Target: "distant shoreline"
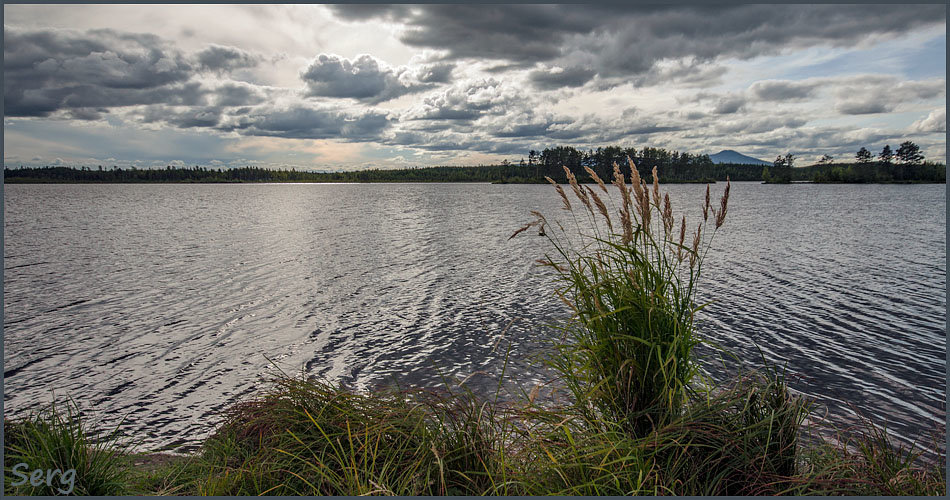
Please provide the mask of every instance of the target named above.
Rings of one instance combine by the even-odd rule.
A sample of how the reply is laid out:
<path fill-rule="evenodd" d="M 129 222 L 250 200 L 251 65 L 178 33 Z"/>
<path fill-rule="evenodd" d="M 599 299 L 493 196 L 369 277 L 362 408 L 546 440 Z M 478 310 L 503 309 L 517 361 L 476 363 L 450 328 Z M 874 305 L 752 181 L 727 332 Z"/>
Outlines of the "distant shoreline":
<path fill-rule="evenodd" d="M 63 185 L 67 184 L 80 185 L 122 184 L 130 185 L 145 184 L 212 184 L 216 185 L 229 184 L 380 184 L 481 184 L 504 185 L 546 185 L 547 181 L 483 181 L 461 180 L 378 180 L 364 181 L 342 180 L 288 180 L 284 181 L 266 180 L 251 181 L 247 180 L 235 180 L 225 181 L 205 180 L 157 181 L 114 181 L 40 179 L 13 177 L 4 179 L 4 184 L 50 184 Z M 903 185 L 918 184 L 946 184 L 946 180 L 915 180 L 866 182 L 850 181 L 794 181 L 785 183 L 749 180 L 735 182 L 750 182 L 773 185 L 792 184 L 796 185 L 835 184 L 899 184 Z M 714 184 L 720 181 L 714 179 L 689 181 L 666 181 L 661 179 L 662 184 Z M 581 181 L 580 184 L 597 184 L 592 181 Z M 558 184 L 568 184 L 566 181 Z"/>
<path fill-rule="evenodd" d="M 503 165 L 478 166 L 444 166 L 383 170 L 378 169 L 341 172 L 313 172 L 245 167 L 226 169 L 214 169 L 198 166 L 187 168 L 169 166 L 163 169 L 63 167 L 25 167 L 4 169 L 4 182 L 11 184 L 125 184 L 194 183 L 217 184 L 242 183 L 452 183 L 545 184 L 551 181 L 563 184 L 568 182 L 563 167 L 551 165 Z M 802 167 L 763 166 L 748 164 L 706 163 L 699 165 L 664 164 L 653 167 L 637 166 L 640 177 L 650 183 L 655 169 L 662 184 L 708 184 L 730 180 L 734 182 L 750 181 L 780 184 L 785 183 L 828 183 L 869 184 L 946 183 L 946 165 L 936 163 L 904 164 L 869 163 L 865 164 L 827 164 Z M 579 167 L 571 169 L 577 173 L 577 182 L 594 183 L 596 178 L 613 179 L 613 169 L 600 165 L 583 170 Z M 624 166 L 621 171 L 629 174 L 629 166 Z"/>

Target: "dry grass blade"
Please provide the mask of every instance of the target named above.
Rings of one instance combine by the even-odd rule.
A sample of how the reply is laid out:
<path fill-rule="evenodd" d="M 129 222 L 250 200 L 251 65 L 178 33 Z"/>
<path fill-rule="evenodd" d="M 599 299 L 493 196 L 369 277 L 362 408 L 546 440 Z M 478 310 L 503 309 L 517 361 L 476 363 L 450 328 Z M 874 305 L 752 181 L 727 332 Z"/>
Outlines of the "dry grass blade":
<path fill-rule="evenodd" d="M 597 194 L 597 193 L 588 187 L 587 188 L 588 193 L 593 200 L 594 204 L 598 210 L 605 219 L 609 230 L 613 232 L 612 222 L 609 216 L 608 210 L 605 204 L 601 198 Z"/>
<path fill-rule="evenodd" d="M 727 182 L 725 190 L 720 202 L 720 208 L 716 215 L 715 227 L 716 229 L 720 228 L 723 224 L 726 216 L 728 204 L 729 195 L 731 186 L 729 181 L 727 177 Z"/>
<path fill-rule="evenodd" d="M 650 199 L 650 193 L 644 181 L 638 189 L 639 201 L 639 214 L 641 219 L 641 223 L 645 231 L 650 232 L 650 227 L 652 215 L 652 209 Z"/>
<path fill-rule="evenodd" d="M 628 157 L 628 162 L 631 169 L 631 177 L 630 182 L 635 194 L 637 203 L 642 204 L 644 193 L 643 182 L 640 176 L 637 168 L 634 162 Z"/>
<path fill-rule="evenodd" d="M 662 212 L 665 233 L 668 238 L 671 233 L 674 225 L 674 221 L 670 199 L 668 192 L 664 197 L 663 210 L 663 214 Z"/>
<path fill-rule="evenodd" d="M 683 253 L 683 246 L 685 238 L 686 230 L 686 225 L 685 214 L 681 220 L 681 225 L 678 245 L 677 248 L 677 256 L 678 262 L 682 262 L 684 257 Z"/>
<path fill-rule="evenodd" d="M 563 208 L 567 211 L 571 211 L 572 207 L 569 200 L 566 195 L 566 194 L 558 183 L 551 178 L 545 175 L 545 179 L 551 184 L 552 184 L 560 196 L 564 206 Z"/>
<path fill-rule="evenodd" d="M 593 214 L 593 209 L 588 196 L 580 187 L 573 173 L 564 165 L 563 168 L 574 193 L 584 206 Z"/>
<path fill-rule="evenodd" d="M 710 208 L 710 187 L 707 183 L 705 197 L 705 202 L 703 206 L 703 213 L 704 221 L 708 221 L 708 216 Z"/>
<path fill-rule="evenodd" d="M 513 239 L 516 236 L 522 232 L 526 231 L 528 229 L 541 223 L 541 220 L 536 220 L 529 223 L 515 231 L 508 239 L 509 240 Z"/>
<path fill-rule="evenodd" d="M 608 191 L 602 179 L 598 176 L 594 170 L 587 166 L 583 166 L 585 170 L 598 185 L 602 189 L 605 194 L 609 192 Z"/>
<path fill-rule="evenodd" d="M 631 217 L 631 208 L 632 202 L 630 196 L 630 192 L 626 186 L 624 177 L 619 166 L 616 162 L 613 164 L 614 170 L 614 178 L 613 183 L 620 191 L 622 200 L 620 212 L 622 231 L 622 242 L 625 246 L 633 240 L 633 229 Z"/>
<path fill-rule="evenodd" d="M 658 169 L 655 165 L 652 170 L 653 188 L 653 199 L 655 203 L 659 206 L 660 199 L 659 186 L 658 173 Z"/>
<path fill-rule="evenodd" d="M 701 239 L 702 222 L 697 227 L 694 237 L 691 248 L 690 259 L 690 267 L 693 268 L 697 258 L 698 258 L 699 246 Z"/>

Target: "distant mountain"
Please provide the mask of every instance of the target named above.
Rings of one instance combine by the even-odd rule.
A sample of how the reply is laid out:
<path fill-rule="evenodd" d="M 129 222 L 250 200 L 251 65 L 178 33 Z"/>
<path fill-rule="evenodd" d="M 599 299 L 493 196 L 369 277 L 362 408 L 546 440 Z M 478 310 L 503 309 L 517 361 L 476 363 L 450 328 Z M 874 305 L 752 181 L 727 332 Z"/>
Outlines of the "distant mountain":
<path fill-rule="evenodd" d="M 742 154 L 732 150 L 724 150 L 716 154 L 710 155 L 710 159 L 716 164 L 723 163 L 750 164 L 761 165 L 771 165 L 771 162 L 764 161 L 759 159 Z"/>

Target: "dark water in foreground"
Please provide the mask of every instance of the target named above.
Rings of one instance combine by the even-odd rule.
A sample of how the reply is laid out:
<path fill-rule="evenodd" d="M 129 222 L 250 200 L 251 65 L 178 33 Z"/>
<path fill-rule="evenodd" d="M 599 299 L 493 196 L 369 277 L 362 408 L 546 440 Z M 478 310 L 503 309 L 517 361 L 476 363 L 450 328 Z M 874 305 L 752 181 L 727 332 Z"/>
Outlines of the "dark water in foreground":
<path fill-rule="evenodd" d="M 512 231 L 530 219 L 529 209 L 558 214 L 559 201 L 550 186 L 385 184 L 377 185 L 5 185 L 4 370 L 6 415 L 21 414 L 60 395 L 69 395 L 104 425 L 124 419 L 126 431 L 142 438 L 141 448 L 192 447 L 210 432 L 223 408 L 254 391 L 274 365 L 368 388 L 395 380 L 402 385 L 434 386 L 453 376 L 485 391 L 493 387 L 508 351 L 507 389 L 530 388 L 547 376 L 529 360 L 553 333 L 542 325 L 565 315 L 564 307 L 551 298 L 551 279 L 532 263 L 546 251 L 545 239 L 530 234 L 507 241 Z M 716 300 L 703 314 L 702 333 L 754 365 L 759 357 L 755 342 L 771 362 L 786 363 L 795 389 L 819 401 L 837 425 L 853 424 L 856 411 L 871 416 L 904 441 L 926 436 L 945 422 L 946 296 L 945 185 L 774 185 L 734 184 L 728 220 L 716 238 L 704 267 L 703 295 Z M 675 205 L 699 205 L 704 186 L 667 185 Z"/>

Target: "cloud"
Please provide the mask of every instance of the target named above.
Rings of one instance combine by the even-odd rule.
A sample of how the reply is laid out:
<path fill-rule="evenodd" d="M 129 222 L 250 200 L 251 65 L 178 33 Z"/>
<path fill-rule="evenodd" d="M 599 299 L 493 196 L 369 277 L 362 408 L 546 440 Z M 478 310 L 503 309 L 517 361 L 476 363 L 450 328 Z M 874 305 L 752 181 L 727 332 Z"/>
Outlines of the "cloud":
<path fill-rule="evenodd" d="M 306 139 L 325 139 L 340 138 L 358 142 L 380 139 L 380 134 L 391 125 L 389 117 L 385 114 L 374 111 L 350 112 L 337 109 L 293 106 L 269 109 L 256 109 L 244 116 L 232 117 L 230 121 L 219 126 L 218 130 L 238 132 L 243 135 Z"/>
<path fill-rule="evenodd" d="M 422 66 L 411 69 L 407 67 L 392 68 L 369 55 L 360 55 L 352 61 L 337 55 L 327 54 L 320 54 L 301 75 L 307 86 L 307 95 L 315 97 L 351 98 L 372 103 L 383 102 L 407 94 L 432 88 L 432 83 L 448 81 L 455 64 L 445 63 Z"/>
<path fill-rule="evenodd" d="M 835 87 L 834 93 L 838 99 L 835 108 L 839 113 L 853 115 L 891 112 L 901 104 L 946 96 L 946 84 L 945 79 L 931 79 L 919 81 L 900 81 L 895 77 L 884 75 L 865 75 L 830 80 Z"/>
<path fill-rule="evenodd" d="M 910 126 L 909 130 L 914 133 L 946 133 L 946 110 L 943 108 L 932 110 L 926 117 L 916 121 Z"/>
<path fill-rule="evenodd" d="M 144 108 L 141 113 L 142 121 L 146 123 L 164 123 L 179 128 L 207 128 L 216 126 L 220 122 L 222 113 L 221 108 L 211 107 L 193 107 L 179 108 L 162 105 L 152 105 Z"/>
<path fill-rule="evenodd" d="M 110 30 L 94 30 L 83 32 L 68 30 L 28 30 L 12 27 L 4 27 L 4 105 L 7 116 L 47 116 L 61 109 L 70 109 L 75 116 L 92 116 L 92 110 L 100 114 L 113 107 L 155 103 L 198 104 L 203 103 L 204 93 L 198 84 L 188 83 L 194 69 L 183 54 L 154 35 L 120 33 Z"/>
<path fill-rule="evenodd" d="M 537 69 L 532 78 L 540 87 L 550 88 L 559 83 L 575 87 L 592 72 L 602 79 L 642 77 L 667 61 L 690 60 L 684 68 L 695 68 L 714 61 L 730 58 L 747 59 L 802 48 L 821 46 L 851 47 L 867 39 L 899 35 L 924 27 L 945 23 L 947 9 L 941 5 L 921 5 L 911 8 L 901 5 L 752 5 L 692 7 L 688 6 L 530 5 L 433 5 L 397 6 L 337 5 L 330 9 L 341 18 L 352 20 L 380 19 L 405 25 L 400 40 L 411 47 L 444 49 L 446 59 L 490 59 L 499 61 L 504 68 L 529 68 L 539 64 L 571 69 L 559 78 Z"/>
<path fill-rule="evenodd" d="M 438 64 L 424 65 L 420 66 L 414 70 L 414 78 L 422 83 L 450 83 L 452 74 L 456 66 L 454 63 L 436 63 Z"/>
<path fill-rule="evenodd" d="M 233 82 L 229 82 L 211 91 L 215 96 L 215 105 L 221 107 L 234 107 L 254 105 L 264 102 L 265 97 L 258 87 L 246 84 Z"/>
<path fill-rule="evenodd" d="M 532 71 L 529 75 L 530 80 L 538 89 L 552 90 L 567 87 L 579 87 L 583 85 L 594 78 L 596 72 L 592 69 L 580 66 L 576 66 L 564 69 L 558 66 L 550 68 L 540 69 Z"/>
<path fill-rule="evenodd" d="M 815 96 L 816 92 L 820 87 L 820 83 L 815 81 L 809 82 L 768 80 L 764 80 L 753 83 L 749 88 L 750 93 L 756 98 L 761 101 L 782 101 L 803 100 Z"/>
<path fill-rule="evenodd" d="M 713 108 L 713 112 L 717 114 L 732 114 L 737 112 L 744 108 L 746 101 L 745 97 L 738 95 L 734 95 L 721 98 Z"/>
<path fill-rule="evenodd" d="M 523 103 L 529 99 L 512 84 L 492 78 L 461 81 L 442 91 L 423 97 L 421 103 L 409 109 L 402 118 L 406 120 L 474 120 L 485 115 L 506 113 L 508 106 L 517 102 Z"/>
<path fill-rule="evenodd" d="M 803 126 L 808 122 L 805 119 L 793 116 L 766 116 L 760 117 L 745 118 L 726 122 L 716 122 L 713 128 L 718 135 L 751 134 L 769 132 L 783 128 L 798 128 Z"/>
<path fill-rule="evenodd" d="M 196 54 L 197 66 L 205 70 L 225 73 L 238 69 L 249 68 L 257 66 L 264 58 L 259 55 L 254 55 L 238 48 L 213 44 L 200 51 Z"/>
<path fill-rule="evenodd" d="M 891 112 L 893 109 L 893 105 L 883 100 L 872 97 L 870 98 L 852 99 L 839 102 L 834 109 L 840 113 L 850 115 L 875 114 Z"/>

